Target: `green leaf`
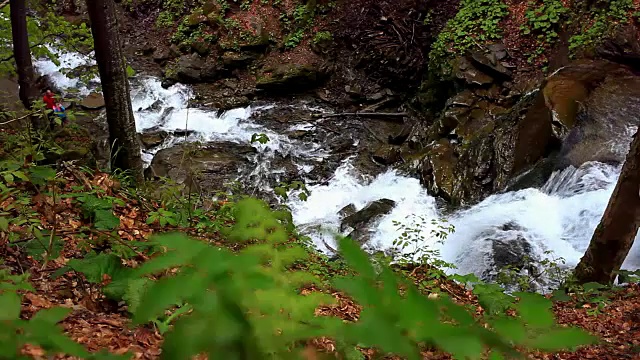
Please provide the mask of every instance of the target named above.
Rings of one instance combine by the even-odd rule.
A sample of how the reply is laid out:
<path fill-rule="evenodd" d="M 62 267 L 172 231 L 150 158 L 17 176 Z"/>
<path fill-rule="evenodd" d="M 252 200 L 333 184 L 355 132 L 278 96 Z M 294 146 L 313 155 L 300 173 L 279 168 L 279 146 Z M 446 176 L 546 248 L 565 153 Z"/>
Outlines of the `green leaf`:
<path fill-rule="evenodd" d="M 7 321 L 16 320 L 19 318 L 21 309 L 21 299 L 19 295 L 13 292 L 6 292 L 0 295 L 0 321 Z"/>
<path fill-rule="evenodd" d="M 366 279 L 373 279 L 375 276 L 375 272 L 368 256 L 355 241 L 347 237 L 338 240 L 340 253 L 345 259 L 349 266 L 356 271 Z"/>
<path fill-rule="evenodd" d="M 527 336 L 527 332 L 525 326 L 518 319 L 506 318 L 499 318 L 492 323 L 492 325 L 498 335 L 515 343 L 515 344 L 519 344 L 526 340 Z"/>
<path fill-rule="evenodd" d="M 7 231 L 9 226 L 9 222 L 7 218 L 4 216 L 0 216 L 0 230 L 5 231 Z"/>
<path fill-rule="evenodd" d="M 63 320 L 72 310 L 68 308 L 58 307 L 52 307 L 54 308 L 44 309 L 39 311 L 32 317 L 31 321 L 39 321 L 53 325 Z"/>
<path fill-rule="evenodd" d="M 581 329 L 569 327 L 570 328 L 558 328 L 546 330 L 538 335 L 529 342 L 529 345 L 534 348 L 544 351 L 574 350 L 578 346 L 593 344 L 597 343 L 597 338 L 589 334 L 585 331 Z"/>
<path fill-rule="evenodd" d="M 52 168 L 48 166 L 34 166 L 29 169 L 29 174 L 32 182 L 36 185 L 41 185 L 39 186 L 45 185 L 49 181 L 54 179 L 56 175 L 56 171 Z"/>
<path fill-rule="evenodd" d="M 563 302 L 572 300 L 571 299 L 571 297 L 567 295 L 565 291 L 561 289 L 557 289 L 552 292 L 552 299 L 555 301 Z"/>
<path fill-rule="evenodd" d="M 516 306 L 518 312 L 523 321 L 531 326 L 543 328 L 554 326 L 553 325 L 555 321 L 551 310 L 552 304 L 550 300 L 539 294 L 527 293 L 518 293 L 514 295 L 519 296 L 520 300 Z"/>
<path fill-rule="evenodd" d="M 451 353 L 455 359 L 467 359 L 469 360 L 480 359 L 484 349 L 483 344 L 480 339 L 469 334 L 462 334 L 451 336 L 437 336 L 435 341 L 437 345 L 447 352 Z"/>
<path fill-rule="evenodd" d="M 120 258 L 113 254 L 102 253 L 98 254 L 93 253 L 82 259 L 71 259 L 67 264 L 67 268 L 82 273 L 90 283 L 99 283 L 103 281 L 103 276 L 108 275 L 114 280 L 118 280 L 124 278 L 128 274 L 129 270 L 123 267 Z"/>
<path fill-rule="evenodd" d="M 120 219 L 114 215 L 112 210 L 95 210 L 95 222 L 94 226 L 99 230 L 113 230 L 120 226 Z"/>
<path fill-rule="evenodd" d="M 173 305 L 180 303 L 182 299 L 188 298 L 193 293 L 206 289 L 206 278 L 192 274 L 191 276 L 184 274 L 169 278 L 164 278 L 152 284 L 143 294 L 139 302 L 145 305 L 137 307 L 133 317 L 134 324 L 142 324 L 150 321 L 162 315 L 166 309 Z"/>

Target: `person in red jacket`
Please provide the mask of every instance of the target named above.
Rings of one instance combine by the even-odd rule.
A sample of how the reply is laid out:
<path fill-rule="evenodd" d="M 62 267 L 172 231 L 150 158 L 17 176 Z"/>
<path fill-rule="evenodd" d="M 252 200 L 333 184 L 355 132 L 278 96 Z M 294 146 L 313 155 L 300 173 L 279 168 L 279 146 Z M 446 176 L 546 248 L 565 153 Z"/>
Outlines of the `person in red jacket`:
<path fill-rule="evenodd" d="M 50 88 L 47 88 L 43 97 L 43 101 L 45 104 L 47 109 L 51 109 L 52 110 L 54 109 L 56 105 L 56 101 L 53 93 Z"/>

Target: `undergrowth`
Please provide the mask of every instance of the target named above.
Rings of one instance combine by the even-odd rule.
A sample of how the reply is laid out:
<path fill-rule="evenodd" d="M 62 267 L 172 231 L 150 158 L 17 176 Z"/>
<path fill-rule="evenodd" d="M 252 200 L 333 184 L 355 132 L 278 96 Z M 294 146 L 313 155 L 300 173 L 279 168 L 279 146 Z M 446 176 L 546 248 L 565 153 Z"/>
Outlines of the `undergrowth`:
<path fill-rule="evenodd" d="M 501 39 L 501 30 L 499 26 L 500 21 L 508 14 L 508 6 L 501 0 L 462 0 L 457 14 L 451 19 L 440 33 L 432 46 L 429 56 L 430 69 L 446 75 L 451 71 L 450 60 L 457 55 L 475 47 L 481 48 L 486 42 Z"/>
<path fill-rule="evenodd" d="M 601 43 L 601 41 L 614 32 L 618 26 L 626 24 L 633 20 L 634 3 L 633 0 L 596 0 L 587 13 L 582 15 L 587 19 L 580 23 L 578 32 L 569 39 L 569 48 L 574 56 L 576 51 L 582 49 L 591 49 Z"/>

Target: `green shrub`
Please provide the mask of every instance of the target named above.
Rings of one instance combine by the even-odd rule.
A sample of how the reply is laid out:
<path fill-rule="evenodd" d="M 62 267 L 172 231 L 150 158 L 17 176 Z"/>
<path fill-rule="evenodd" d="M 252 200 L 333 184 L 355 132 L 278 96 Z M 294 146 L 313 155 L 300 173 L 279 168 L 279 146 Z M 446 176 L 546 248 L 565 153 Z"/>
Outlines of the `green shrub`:
<path fill-rule="evenodd" d="M 500 21 L 508 14 L 508 6 L 501 0 L 462 0 L 460 3 L 460 9 L 454 18 L 450 20 L 442 31 L 441 31 L 433 45 L 429 55 L 430 70 L 447 75 L 450 70 L 449 62 L 452 57 L 465 51 L 473 47 L 491 40 L 495 40 L 501 38 L 501 30 L 499 26 Z"/>

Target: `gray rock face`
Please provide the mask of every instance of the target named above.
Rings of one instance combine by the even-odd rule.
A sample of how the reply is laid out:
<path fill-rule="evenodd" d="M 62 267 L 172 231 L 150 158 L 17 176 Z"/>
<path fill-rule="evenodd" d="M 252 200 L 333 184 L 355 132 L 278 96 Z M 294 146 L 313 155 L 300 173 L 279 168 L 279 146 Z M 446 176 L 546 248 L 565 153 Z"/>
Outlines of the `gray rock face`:
<path fill-rule="evenodd" d="M 256 152 L 255 148 L 230 142 L 216 142 L 207 144 L 198 148 L 192 148 L 187 145 L 181 145 L 161 150 L 155 156 L 145 174 L 148 178 L 159 177 L 167 177 L 180 184 L 190 187 L 194 191 L 202 191 L 210 194 L 224 189 L 227 182 L 235 180 L 240 168 L 249 164 L 248 156 Z"/>
<path fill-rule="evenodd" d="M 220 75 L 220 68 L 218 62 L 214 60 L 205 58 L 195 53 L 187 55 L 184 55 L 179 58 L 176 63 L 168 67 L 165 73 L 166 80 L 188 84 L 199 83 L 216 80 Z"/>

